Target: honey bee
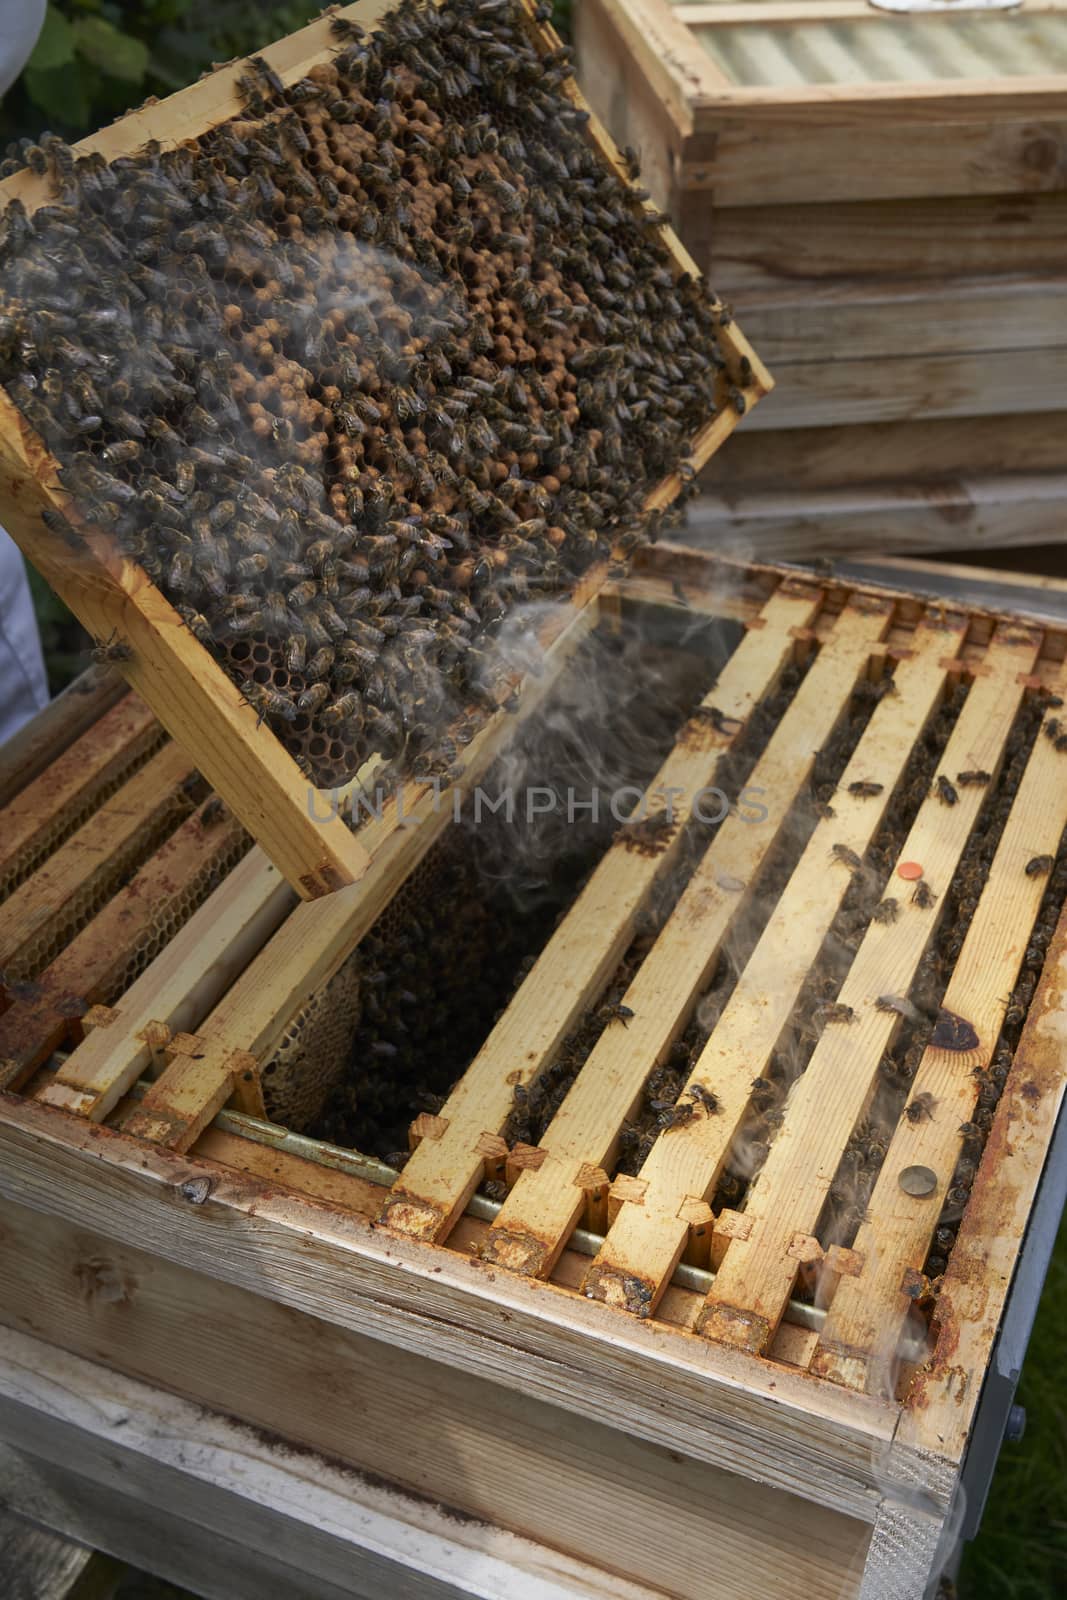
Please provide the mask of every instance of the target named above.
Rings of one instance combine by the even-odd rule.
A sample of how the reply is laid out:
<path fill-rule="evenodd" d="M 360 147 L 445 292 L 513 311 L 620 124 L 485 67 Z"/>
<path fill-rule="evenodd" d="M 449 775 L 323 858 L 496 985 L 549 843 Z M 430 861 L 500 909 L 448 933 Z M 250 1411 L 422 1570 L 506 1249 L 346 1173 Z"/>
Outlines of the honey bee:
<path fill-rule="evenodd" d="M 613 1003 L 609 1002 L 601 1006 L 597 1014 L 597 1020 L 601 1023 L 607 1025 L 614 1021 L 620 1021 L 624 1027 L 628 1027 L 629 1021 L 636 1015 L 631 1008 L 621 1003 Z"/>
<path fill-rule="evenodd" d="M 984 786 L 991 782 L 991 774 L 977 768 L 958 772 L 956 781 L 961 787 L 978 786 Z"/>
<path fill-rule="evenodd" d="M 947 777 L 943 775 L 938 775 L 935 781 L 935 791 L 942 804 L 949 806 L 957 805 L 959 797 L 957 790 Z"/>
<path fill-rule="evenodd" d="M 721 1103 L 717 1095 L 702 1084 L 694 1083 L 689 1086 L 687 1092 L 697 1104 L 701 1106 L 709 1116 L 722 1110 Z"/>
<path fill-rule="evenodd" d="M 287 722 L 293 722 L 298 714 L 296 705 L 289 697 L 258 683 L 252 679 L 245 679 L 241 685 L 241 693 L 247 702 L 257 713 L 257 725 L 268 717 L 273 716 Z"/>
<path fill-rule="evenodd" d="M 1032 858 L 1026 863 L 1025 872 L 1027 876 L 1047 876 L 1052 870 L 1055 864 L 1055 858 L 1050 855 L 1040 855 Z"/>
<path fill-rule="evenodd" d="M 836 843 L 831 847 L 830 854 L 833 860 L 847 866 L 850 870 L 855 871 L 861 870 L 863 864 L 859 855 L 848 846 L 840 843 Z"/>
<path fill-rule="evenodd" d="M 106 641 L 96 639 L 90 653 L 93 661 L 102 664 L 106 663 L 127 661 L 133 658 L 133 650 L 127 642 L 118 640 L 116 628 Z"/>
<path fill-rule="evenodd" d="M 871 913 L 872 921 L 884 924 L 892 923 L 898 920 L 900 912 L 899 901 L 892 897 L 887 897 L 880 902 Z"/>
<path fill-rule="evenodd" d="M 350 691 L 336 699 L 322 712 L 320 720 L 325 727 L 339 727 L 348 721 L 354 721 L 360 713 L 361 701 L 359 694 L 354 691 Z"/>
<path fill-rule="evenodd" d="M 854 796 L 863 797 L 874 797 L 883 792 L 884 784 L 865 780 L 859 780 L 848 784 L 848 792 Z"/>
<path fill-rule="evenodd" d="M 904 1108 L 904 1115 L 910 1124 L 916 1125 L 925 1120 L 933 1120 L 933 1115 L 938 1103 L 934 1096 L 927 1092 L 921 1092 L 912 1099 Z"/>
<path fill-rule="evenodd" d="M 934 904 L 938 897 L 924 879 L 920 879 L 917 883 L 911 897 L 913 903 L 921 909 L 930 909 Z"/>
<path fill-rule="evenodd" d="M 832 1002 L 818 1006 L 814 1014 L 814 1020 L 818 1023 L 824 1024 L 837 1023 L 853 1023 L 856 1019 L 856 1014 L 854 1009 L 848 1005 L 838 1002 Z"/>

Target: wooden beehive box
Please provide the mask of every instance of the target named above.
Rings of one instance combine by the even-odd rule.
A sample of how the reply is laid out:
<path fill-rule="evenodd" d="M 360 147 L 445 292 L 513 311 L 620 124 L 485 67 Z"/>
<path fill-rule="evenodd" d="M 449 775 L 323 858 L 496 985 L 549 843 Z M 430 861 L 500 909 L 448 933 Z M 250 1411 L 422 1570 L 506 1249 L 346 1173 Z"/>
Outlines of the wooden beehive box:
<path fill-rule="evenodd" d="M 224 668 L 201 643 L 197 626 L 175 610 L 182 590 L 177 577 L 158 575 L 155 582 L 139 562 L 124 556 L 108 526 L 87 522 L 69 495 L 60 488 L 58 464 L 24 413 L 34 402 L 32 390 L 19 411 L 5 390 L 0 390 L 0 459 L 4 465 L 0 487 L 0 517 L 28 556 L 100 643 L 116 657 L 123 655 L 119 668 L 172 735 L 195 757 L 196 763 L 285 876 L 304 898 L 313 898 L 357 881 L 368 868 L 368 846 L 365 838 L 353 836 L 335 799 L 317 794 L 315 784 L 351 786 L 357 779 L 362 763 L 353 757 L 344 767 L 344 754 L 351 755 L 350 746 L 317 737 L 315 711 L 304 716 L 305 724 L 311 715 L 311 733 L 294 734 L 303 756 L 311 752 L 312 764 L 300 769 L 278 735 L 279 727 L 269 695 L 262 685 L 277 688 L 283 656 L 282 644 L 246 631 L 241 612 L 233 611 L 233 633 L 242 628 L 240 643 L 227 642 L 226 647 L 235 658 L 241 651 L 243 666 Z M 258 125 L 247 121 L 252 114 L 245 84 L 252 69 L 247 61 L 224 67 L 162 103 L 147 105 L 79 144 L 73 155 L 78 158 L 102 157 L 109 163 L 136 158 L 145 148 L 166 152 L 186 145 L 233 123 L 239 130 L 233 138 L 254 140 Z M 718 386 L 718 405 L 712 416 L 710 406 L 704 411 L 691 439 L 691 454 L 663 479 L 646 490 L 643 507 L 635 503 L 634 511 L 664 511 L 682 488 L 683 476 L 703 466 L 733 428 L 740 414 L 770 386 L 768 376 L 728 317 L 723 319 L 720 347 L 725 356 L 724 372 Z M 343 44 L 330 32 L 337 22 L 351 16 L 368 32 L 373 31 L 391 8 L 376 0 L 372 3 L 350 7 L 334 16 L 327 16 L 267 49 L 260 60 L 260 74 L 272 74 L 271 82 L 277 85 L 275 107 L 288 117 L 287 128 L 294 123 L 293 107 L 300 108 L 305 103 L 308 74 L 325 67 Z M 51 179 L 27 168 L 0 184 L 0 203 L 13 203 L 7 223 L 13 230 L 26 225 L 15 217 L 17 201 L 31 214 L 52 199 Z M 224 285 L 240 282 L 246 287 L 255 284 L 257 294 L 282 292 L 278 284 L 258 269 L 263 264 L 259 255 L 249 252 L 247 242 L 236 246 L 230 241 L 226 267 L 219 281 Z M 555 579 L 556 599 L 569 599 L 579 609 L 602 582 L 609 563 L 599 558 L 569 585 Z M 323 158 L 314 153 L 308 158 L 316 172 L 324 172 L 321 191 L 305 171 L 301 196 L 309 189 L 320 203 L 315 209 L 322 214 L 324 205 L 351 206 L 347 191 L 341 193 L 322 165 Z M 585 122 L 582 135 L 597 153 L 605 173 L 625 178 L 625 170 L 614 148 L 596 119 Z M 534 8 L 523 3 L 516 13 L 517 25 L 531 34 L 543 55 L 558 49 L 560 41 L 549 27 L 534 16 Z M 276 162 L 283 161 L 278 132 L 274 127 L 275 146 L 264 145 L 262 160 L 253 159 L 245 181 L 245 193 L 254 193 L 256 183 L 271 193 L 269 157 Z M 211 240 L 205 243 L 195 221 L 195 204 L 186 198 L 177 227 L 185 226 L 193 216 L 188 242 L 180 248 L 191 251 L 190 270 L 204 259 L 196 256 L 196 248 L 210 254 Z M 694 271 L 693 263 L 672 233 L 663 229 L 662 236 L 676 282 Z M 216 504 L 206 515 L 207 534 L 196 533 L 195 538 L 213 540 L 214 516 L 218 511 L 218 528 L 225 530 L 231 525 L 233 501 L 219 503 L 216 491 Z M 115 483 L 108 455 L 101 448 L 112 420 L 104 419 L 105 432 L 96 417 L 95 445 L 91 445 L 95 467 L 106 467 L 107 483 Z M 546 645 L 566 626 L 565 607 L 548 608 L 539 634 Z M 269 337 L 259 348 L 260 371 L 269 374 L 271 360 L 282 364 L 278 349 L 291 350 L 293 328 L 287 328 L 290 344 L 271 346 Z M 250 420 L 254 406 L 242 418 L 246 433 L 238 434 L 237 445 L 255 454 L 257 447 Z M 416 805 L 426 786 L 417 784 L 401 799 L 396 816 Z M 343 447 L 338 441 L 343 430 L 333 435 L 322 434 L 317 437 L 333 440 L 322 448 L 335 464 Z M 250 703 L 240 684 L 244 671 L 259 684 L 258 699 Z M 313 573 L 307 587 L 327 589 L 326 571 L 313 564 L 308 570 Z M 516 360 L 529 377 L 537 366 L 532 349 Z M 233 590 L 238 578 L 223 578 L 226 600 L 247 598 Z M 581 110 L 583 103 L 569 78 L 563 88 L 576 109 Z M 85 362 L 73 349 L 73 376 L 84 375 Z M 506 699 L 513 685 L 503 680 L 494 687 L 501 700 Z M 45 382 L 50 375 L 34 371 L 32 353 L 29 359 L 33 383 Z M 284 425 L 291 428 L 286 414 L 279 413 L 271 423 L 271 430 Z M 135 254 L 141 247 L 133 218 L 130 248 Z M 34 292 L 44 294 L 48 286 L 47 269 L 43 280 L 37 275 Z M 114 439 L 108 449 L 138 449 L 135 439 L 116 445 Z M 269 272 L 281 271 L 281 258 L 277 251 L 270 259 Z M 11 274 L 12 293 L 19 282 L 17 251 Z M 259 405 L 256 427 L 265 426 L 270 414 Z M 330 691 L 339 697 L 331 709 L 347 704 L 346 695 L 337 687 Z M 284 133 L 284 139 L 304 139 L 300 148 L 308 148 L 306 130 L 303 134 Z M 651 208 L 634 200 L 634 214 L 643 217 Z M 406 725 L 398 734 L 394 731 L 388 736 L 402 744 L 409 731 Z M 109 314 L 107 306 L 94 308 L 90 319 L 99 319 Z M 213 471 L 211 450 L 200 449 L 199 456 L 209 462 L 206 471 Z M 207 353 L 190 376 L 198 385 Z M 131 493 L 127 483 L 124 500 L 111 502 L 119 512 Z M 353 431 L 362 425 L 354 415 L 344 425 Z M 358 230 L 360 218 L 349 216 L 346 226 Z M 163 487 L 180 498 L 189 491 L 176 491 L 169 483 Z M 238 305 L 225 309 L 239 319 L 242 308 Z M 331 776 L 324 779 L 319 775 L 322 765 L 331 769 Z M 342 124 L 351 120 L 342 100 Z M 505 112 L 501 128 L 506 132 L 511 114 Z M 100 274 L 106 277 L 107 261 L 99 262 Z M 258 555 L 248 559 L 268 561 L 277 557 Z M 325 227 L 322 215 L 317 217 L 315 230 Z M 6 322 L 5 341 L 15 338 Z M 293 86 L 288 103 L 285 99 L 285 86 Z M 41 516 L 51 514 L 52 522 L 46 527 Z M 157 481 L 153 494 L 162 507 Z M 165 190 L 169 181 L 162 173 L 159 180 Z M 176 435 L 172 427 L 167 445 L 168 450 Z M 350 181 L 338 166 L 339 181 Z M 50 303 L 47 316 L 55 316 L 55 304 Z M 458 398 L 456 416 L 465 408 Z M 286 676 L 283 683 L 292 687 L 294 680 Z M 231 565 L 236 572 L 239 565 L 234 555 Z M 89 362 L 89 377 L 98 370 Z M 312 642 L 306 653 L 309 658 L 315 646 Z M 513 246 L 518 235 L 507 235 Z M 331 311 L 321 313 L 327 318 L 338 313 Z M 547 595 L 552 595 L 552 583 L 548 582 Z M 220 326 L 219 342 L 226 342 Z M 313 684 L 309 665 L 308 688 Z M 520 532 L 532 524 L 522 522 Z M 316 754 L 316 742 L 315 735 L 322 754 Z M 210 445 L 214 435 L 204 435 Z M 230 537 L 225 531 L 219 536 L 224 540 Z M 346 734 L 342 723 L 338 737 Z M 65 531 L 62 525 L 64 516 L 68 525 Z M 451 537 L 459 539 L 459 528 Z M 269 631 L 273 624 L 261 623 Z M 288 147 L 291 156 L 296 143 Z M 228 447 L 233 456 L 233 440 Z M 185 554 L 185 562 L 195 559 Z M 202 617 L 196 623 L 207 625 Z M 60 525 L 54 520 L 61 513 Z M 656 228 L 655 221 L 645 225 Z M 496 138 L 500 130 L 491 130 Z M 305 527 L 303 537 L 310 538 Z"/>
<path fill-rule="evenodd" d="M 412 944 L 459 918 L 437 878 L 448 815 L 428 810 L 347 890 L 303 905 L 203 792 L 182 787 L 186 762 L 130 697 L 99 707 L 93 766 L 30 738 L 24 790 L 1 764 L 7 871 L 25 915 L 0 924 L 2 1084 L 0 1099 L 0 1322 L 525 1536 L 586 1567 L 577 1592 L 804 1600 L 813 1593 L 914 1600 L 936 1565 L 1012 1274 L 1067 1083 L 1062 1039 L 1067 962 L 1064 747 L 1064 629 L 726 562 L 659 544 L 581 613 L 585 631 L 641 624 L 648 648 L 709 652 L 657 770 L 646 760 L 646 804 L 603 850 L 495 1021 L 490 1014 L 452 1092 L 412 1117 L 409 1158 L 359 1155 L 359 1114 L 344 1148 L 278 1125 L 277 1063 L 302 1039 L 306 1067 L 348 1016 L 357 1074 L 384 1040 L 383 1082 L 397 1075 L 396 1006 L 409 1017 Z M 135 789 L 155 762 L 178 797 L 162 834 L 136 833 Z M 519 723 L 565 681 L 562 646 L 520 703 Z M 474 988 L 431 1017 L 427 1040 L 462 1024 Z M 52 721 L 55 742 L 88 738 L 74 699 Z M 192 838 L 212 840 L 220 886 L 212 890 Z M 486 738 L 499 757 L 518 736 L 514 717 Z M 363 1025 L 363 978 L 380 1020 Z M 103 784 L 126 799 L 110 820 Z"/>
<path fill-rule="evenodd" d="M 647 182 L 718 291 L 734 305 L 778 380 L 774 398 L 749 424 L 735 448 L 703 476 L 708 495 L 694 519 L 711 533 L 734 531 L 755 551 L 787 556 L 857 549 L 875 519 L 880 549 L 899 551 L 1056 542 L 1066 462 L 1067 289 L 1062 248 L 1067 212 L 1067 16 L 1059 0 L 1028 0 L 1012 9 L 877 7 L 862 0 L 681 4 L 664 0 L 585 0 L 576 10 L 580 78 L 590 102 L 618 141 L 639 153 Z"/>

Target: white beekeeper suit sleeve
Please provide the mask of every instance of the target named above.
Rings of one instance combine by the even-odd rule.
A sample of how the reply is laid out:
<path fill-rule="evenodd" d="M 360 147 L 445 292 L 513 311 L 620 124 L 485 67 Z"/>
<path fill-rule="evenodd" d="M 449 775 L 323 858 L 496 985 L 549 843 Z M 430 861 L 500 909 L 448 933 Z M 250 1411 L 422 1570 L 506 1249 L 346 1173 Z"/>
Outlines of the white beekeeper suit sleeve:
<path fill-rule="evenodd" d="M 0 744 L 48 701 L 47 682 L 29 586 L 20 552 L 5 531 L 0 527 Z M 0 95 L 12 84 L 32 51 L 44 19 L 47 0 L 0 0 Z"/>
<path fill-rule="evenodd" d="M 0 744 L 13 735 L 19 727 L 48 702 L 49 694 L 37 625 L 27 577 L 21 554 L 7 533 L 0 527 Z"/>

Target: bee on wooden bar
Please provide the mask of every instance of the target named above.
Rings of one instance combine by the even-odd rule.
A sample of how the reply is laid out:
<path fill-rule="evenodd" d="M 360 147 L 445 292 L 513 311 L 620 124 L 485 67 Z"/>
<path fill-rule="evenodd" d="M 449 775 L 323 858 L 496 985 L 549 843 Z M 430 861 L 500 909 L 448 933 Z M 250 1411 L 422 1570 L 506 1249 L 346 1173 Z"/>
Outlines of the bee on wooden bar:
<path fill-rule="evenodd" d="M 935 791 L 941 803 L 947 806 L 953 806 L 957 804 L 959 798 L 958 791 L 946 776 L 938 775 L 935 781 Z"/>
<path fill-rule="evenodd" d="M 979 769 L 969 769 L 957 773 L 956 783 L 962 787 L 977 787 L 984 786 L 991 782 L 991 774 Z"/>
<path fill-rule="evenodd" d="M 900 909 L 898 900 L 892 897 L 887 897 L 877 904 L 871 914 L 872 921 L 884 924 L 894 923 L 899 919 Z"/>
<path fill-rule="evenodd" d="M 617 1020 L 626 1028 L 635 1014 L 631 1008 L 620 1002 L 608 1002 L 599 1008 L 597 1015 L 597 1020 L 606 1026 Z"/>
<path fill-rule="evenodd" d="M 851 1023 L 856 1020 L 856 1014 L 854 1009 L 846 1004 L 838 1002 L 832 1002 L 817 1007 L 813 1015 L 816 1024 L 828 1024 Z"/>
<path fill-rule="evenodd" d="M 106 641 L 95 640 L 90 653 L 93 661 L 100 663 L 124 662 L 132 659 L 133 653 L 131 646 L 125 641 L 119 640 L 115 629 Z"/>
<path fill-rule="evenodd" d="M 884 789 L 883 784 L 866 780 L 858 780 L 848 784 L 848 793 L 858 797 L 873 797 L 882 793 Z"/>
<path fill-rule="evenodd" d="M 721 1110 L 721 1102 L 716 1094 L 701 1084 L 696 1083 L 689 1086 L 687 1091 L 694 1101 L 701 1106 L 708 1115 L 715 1114 Z"/>
<path fill-rule="evenodd" d="M 841 843 L 836 843 L 831 846 L 830 855 L 835 861 L 845 865 L 853 871 L 861 870 L 863 865 L 861 858 L 851 847 Z"/>
<path fill-rule="evenodd" d="M 1025 872 L 1027 876 L 1047 876 L 1052 870 L 1055 864 L 1055 858 L 1050 855 L 1040 855 L 1032 858 L 1026 863 Z"/>
<path fill-rule="evenodd" d="M 904 1108 L 904 1115 L 910 1124 L 916 1125 L 925 1120 L 933 1120 L 933 1115 L 938 1103 L 934 1096 L 928 1092 L 922 1092 L 914 1097 Z"/>
<path fill-rule="evenodd" d="M 920 879 L 917 883 L 911 897 L 913 903 L 921 909 L 928 909 L 932 907 L 938 898 L 930 886 L 924 879 Z"/>

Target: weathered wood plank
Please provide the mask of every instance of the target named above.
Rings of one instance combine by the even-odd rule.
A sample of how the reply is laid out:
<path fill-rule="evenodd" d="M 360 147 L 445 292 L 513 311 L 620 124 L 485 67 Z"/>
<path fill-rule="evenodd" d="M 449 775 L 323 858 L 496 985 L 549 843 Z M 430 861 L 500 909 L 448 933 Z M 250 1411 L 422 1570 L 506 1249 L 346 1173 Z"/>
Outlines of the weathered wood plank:
<path fill-rule="evenodd" d="M 727 450 L 718 454 L 701 473 L 700 486 L 721 496 L 739 512 L 749 496 L 794 489 L 799 493 L 845 489 L 864 492 L 891 485 L 893 494 L 905 493 L 908 487 L 950 500 L 957 486 L 988 481 L 1009 486 L 1017 474 L 1023 478 L 1067 474 L 1067 410 L 1045 413 L 1038 425 L 1024 415 L 990 415 L 967 419 L 943 419 L 867 424 L 843 424 L 830 428 L 794 428 L 761 436 L 740 427 Z"/>
<path fill-rule="evenodd" d="M 898 1482 L 897 1463 L 880 1459 L 895 1422 L 891 1407 L 726 1349 L 714 1349 L 679 1329 L 624 1319 L 559 1287 L 503 1274 L 459 1251 L 436 1250 L 381 1230 L 358 1215 L 190 1156 L 182 1156 L 33 1102 L 7 1097 L 0 1100 L 0 1192 L 17 1203 L 62 1218 L 122 1243 L 136 1214 L 140 1249 L 310 1313 L 318 1321 L 355 1330 L 396 1350 L 433 1351 L 434 1360 L 582 1416 L 600 1416 L 620 1431 L 673 1449 L 684 1432 L 687 1454 L 735 1470 L 741 1451 L 751 1476 L 869 1521 L 887 1484 Z"/>
<path fill-rule="evenodd" d="M 905 900 L 896 923 L 871 923 L 838 997 L 857 1014 L 851 1024 L 827 1027 L 790 1095 L 788 1124 L 772 1143 L 765 1166 L 753 1184 L 744 1211 L 748 1237 L 731 1239 L 709 1295 L 702 1330 L 708 1338 L 756 1352 L 765 1347 L 792 1289 L 798 1263 L 790 1251 L 795 1235 L 812 1235 L 840 1156 L 872 1092 L 880 1059 L 900 1020 L 874 1006 L 877 995 L 906 994 L 936 926 L 937 912 Z M 999 631 L 986 655 L 987 673 L 974 680 L 940 765 L 949 773 L 972 767 L 996 774 L 1023 692 L 1021 677 L 1029 673 L 1040 646 L 1041 634 L 1016 628 Z M 982 802 L 982 789 L 963 788 L 955 805 L 945 807 L 932 795 L 923 804 L 901 852 L 901 861 L 921 863 L 927 885 L 940 895 L 954 873 Z"/>
<path fill-rule="evenodd" d="M 604 857 L 471 1065 L 442 1108 L 440 1137 L 422 1140 L 383 1207 L 382 1218 L 392 1229 L 428 1239 L 444 1239 L 483 1177 L 484 1164 L 476 1146 L 484 1132 L 498 1133 L 510 1110 L 516 1083 L 528 1084 L 539 1075 L 583 1010 L 596 999 L 632 937 L 636 914 L 662 871 L 670 864 L 679 841 L 680 826 L 669 848 L 656 857 L 640 854 L 619 837 Z M 775 682 L 795 647 L 792 631 L 812 621 L 822 600 L 820 590 L 784 588 L 770 598 L 760 614 L 761 626 L 747 633 L 704 701 L 719 708 L 729 726 L 719 731 L 710 725 L 686 732 L 645 791 L 649 809 L 661 809 L 655 797 L 667 790 L 681 791 L 680 823 L 694 797 L 712 781 L 719 757 L 731 745 L 760 696 Z"/>
<path fill-rule="evenodd" d="M 63 931 L 75 932 L 87 916 L 95 895 L 118 882 L 123 871 L 163 834 L 176 809 L 176 790 L 195 770 L 191 756 L 176 745 L 168 744 L 136 773 L 0 906 L 0 965 L 12 975 L 27 976 L 42 954 L 47 961 L 51 946 Z"/>
<path fill-rule="evenodd" d="M 872 361 L 845 359 L 785 363 L 776 366 L 777 388 L 745 424 L 751 431 L 834 425 L 847 418 L 852 423 L 981 415 L 994 403 L 998 414 L 1039 413 L 1058 410 L 1064 401 L 1067 346 L 1049 345 L 1020 356 L 1011 350 L 943 355 L 907 354 Z"/>
<path fill-rule="evenodd" d="M 760 868 L 779 839 L 799 793 L 808 780 L 818 752 L 842 716 L 858 678 L 865 675 L 871 652 L 892 622 L 890 606 L 873 611 L 845 608 L 750 776 L 745 791 L 761 796 L 767 815 L 756 824 L 737 814 L 727 817 L 688 882 L 675 909 L 624 995 L 623 1004 L 634 1014 L 624 1025 L 606 1027 L 538 1146 L 546 1155 L 538 1169 L 521 1172 L 481 1251 L 485 1259 L 515 1271 L 547 1277 L 585 1204 L 579 1176 L 583 1166 L 608 1167 L 622 1126 L 640 1095 L 646 1078 L 685 1027 L 731 926 L 747 905 Z"/>
<path fill-rule="evenodd" d="M 775 289 L 789 294 L 799 282 L 906 281 L 1030 276 L 1055 277 L 1062 268 L 1061 240 L 1067 227 L 1067 194 L 944 197 L 886 202 L 858 199 L 851 203 L 832 202 L 826 195 L 811 203 L 729 207 L 700 192 L 682 194 L 678 216 L 693 253 L 719 290 L 743 305 L 746 294 Z"/>
<path fill-rule="evenodd" d="M 939 356 L 1014 353 L 1021 369 L 1028 366 L 1027 352 L 1050 347 L 1067 348 L 1067 283 L 1050 276 L 1029 275 L 1019 278 L 953 278 L 934 284 L 924 280 L 803 282 L 744 292 L 745 329 L 779 379 L 786 364 L 819 362 L 832 353 L 852 361 Z M 885 380 L 894 388 L 901 382 L 890 365 Z"/>
<path fill-rule="evenodd" d="M 853 1595 L 869 1529 L 841 1516 L 790 1503 L 788 1496 L 627 1441 L 602 1422 L 581 1423 L 421 1358 L 400 1356 L 355 1334 L 339 1334 L 244 1293 L 215 1285 L 104 1241 L 95 1265 L 74 1241 L 49 1230 L 48 1299 L 54 1312 L 77 1293 L 77 1266 L 83 1264 L 81 1304 L 67 1339 L 78 1356 L 6 1329 L 0 1337 L 0 1428 L 34 1463 L 31 1482 L 51 1483 L 51 1467 L 62 1467 L 121 1495 L 133 1524 L 143 1510 L 168 1509 L 192 1529 L 222 1540 L 222 1561 L 235 1544 L 271 1553 L 282 1569 L 286 1595 L 335 1594 L 424 1596 L 418 1579 L 434 1575 L 433 1600 L 469 1595 L 497 1600 L 647 1600 L 655 1594 L 681 1598 L 703 1542 L 715 1539 L 723 1573 L 717 1596 L 738 1585 L 755 1537 L 764 1545 L 760 1599 L 802 1600 L 803 1583 Z M 131 1342 L 114 1356 L 132 1378 L 87 1363 L 93 1318 L 128 1324 Z M 224 1334 L 254 1348 L 258 1378 L 237 1386 L 224 1372 Z M 334 1384 L 306 1384 L 307 1370 L 321 1371 L 324 1359 L 360 1406 L 338 1406 Z M 686 1527 L 649 1537 L 647 1517 L 668 1518 L 673 1495 L 685 1509 Z M 805 1526 L 819 1532 L 819 1549 L 804 1559 L 788 1551 Z M 616 1510 L 589 1529 L 590 1509 L 610 1498 Z M 167 1569 L 175 1549 L 169 1540 L 152 1563 Z M 54 1284 L 53 1263 L 70 1271 L 70 1289 Z M 230 1600 L 224 1567 L 209 1590 Z M 131 1286 L 124 1301 L 106 1301 L 114 1282 Z M 375 1591 L 363 1566 L 378 1546 Z M 205 1290 L 203 1318 L 190 1317 L 187 1306 Z M 166 1339 L 165 1317 L 178 1324 Z"/>
<path fill-rule="evenodd" d="M 932 1096 L 932 1115 L 916 1123 L 902 1120 L 893 1135 L 853 1247 L 865 1258 L 859 1277 L 842 1279 L 835 1292 L 813 1365 L 820 1375 L 851 1386 L 884 1389 L 893 1368 L 901 1329 L 912 1302 L 901 1286 L 908 1271 L 920 1274 L 961 1148 L 960 1126 L 972 1117 L 979 1097 L 973 1069 L 988 1066 L 1046 885 L 1046 872 L 1028 873 L 1028 863 L 1041 856 L 1055 858 L 1067 818 L 1067 757 L 1048 739 L 1039 737 L 1029 760 L 942 1004 L 972 1024 L 980 1043 L 965 1055 L 928 1046 L 915 1074 L 911 1094 Z M 932 1195 L 920 1198 L 905 1195 L 897 1179 L 908 1165 L 923 1165 L 939 1179 Z M 1055 687 L 1067 692 L 1066 673 Z"/>
<path fill-rule="evenodd" d="M 75 1543 L 14 1513 L 5 1507 L 24 1503 L 6 1473 L 0 1457 L 0 1582 L 6 1600 L 109 1600 L 120 1572 L 116 1565 L 83 1544 Z"/>
<path fill-rule="evenodd" d="M 688 504 L 686 525 L 690 538 L 728 549 L 733 547 L 750 559 L 806 562 L 820 556 L 864 557 L 869 554 L 1001 549 L 1037 545 L 1061 545 L 1064 537 L 1067 473 L 1034 476 L 1013 473 L 997 477 L 977 477 L 948 482 L 914 482 L 821 490 L 782 489 L 704 494 Z M 1047 432 L 1043 419 L 1023 418 L 1035 431 Z M 831 425 L 825 431 L 839 436 L 854 430 Z M 779 434 L 758 434 L 759 439 L 776 440 Z M 844 449 L 848 442 L 837 437 L 837 449 Z"/>
<path fill-rule="evenodd" d="M 899 663 L 895 676 L 897 694 L 878 703 L 846 769 L 834 800 L 835 817 L 823 819 L 816 827 L 687 1083 L 714 1093 L 719 1110 L 660 1136 L 639 1173 L 640 1198 L 622 1207 L 585 1281 L 586 1294 L 646 1314 L 653 1312 L 692 1234 L 686 1203 L 711 1195 L 750 1101 L 752 1079 L 764 1074 L 850 882 L 847 871 L 829 864 L 832 844 L 841 843 L 861 857 L 878 829 L 913 745 L 940 700 L 947 672 L 937 662 L 954 657 L 967 629 L 963 617 L 951 623 L 930 617 L 916 630 L 913 653 Z M 865 797 L 848 793 L 851 782 L 881 783 L 881 794 Z"/>

